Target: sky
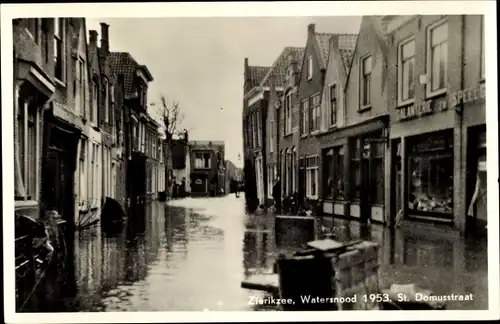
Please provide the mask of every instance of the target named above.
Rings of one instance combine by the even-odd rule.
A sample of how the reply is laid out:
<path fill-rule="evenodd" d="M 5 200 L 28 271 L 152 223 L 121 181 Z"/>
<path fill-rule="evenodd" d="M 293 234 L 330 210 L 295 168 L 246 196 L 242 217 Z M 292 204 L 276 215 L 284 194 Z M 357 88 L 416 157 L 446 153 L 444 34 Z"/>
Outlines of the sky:
<path fill-rule="evenodd" d="M 241 168 L 243 164 L 242 115 L 244 58 L 248 57 L 250 65 L 270 66 L 286 46 L 304 47 L 307 39 L 307 27 L 309 23 L 316 23 L 316 32 L 345 33 L 358 33 L 361 17 L 339 16 L 337 17 L 273 17 L 167 18 L 87 18 L 87 38 L 89 30 L 96 30 L 100 36 L 101 32 L 100 21 L 109 24 L 109 42 L 111 51 L 129 52 L 139 63 L 147 66 L 154 78 L 148 89 L 148 103 L 160 103 L 160 95 L 164 95 L 169 103 L 178 101 L 185 118 L 179 128 L 189 130 L 189 140 L 203 140 L 224 141 L 226 158 Z M 153 105 L 149 114 L 156 118 L 161 116 Z"/>

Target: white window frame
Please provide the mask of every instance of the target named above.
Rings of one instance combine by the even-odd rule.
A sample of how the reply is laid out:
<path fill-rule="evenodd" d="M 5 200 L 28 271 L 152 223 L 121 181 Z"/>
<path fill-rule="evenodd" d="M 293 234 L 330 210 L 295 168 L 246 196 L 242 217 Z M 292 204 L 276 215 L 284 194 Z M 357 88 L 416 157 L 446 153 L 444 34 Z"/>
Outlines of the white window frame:
<path fill-rule="evenodd" d="M 297 149 L 298 148 L 294 147 L 292 149 L 292 159 L 291 163 L 292 173 L 292 193 L 294 193 L 297 189 L 296 179 L 297 175 Z"/>
<path fill-rule="evenodd" d="M 321 94 L 322 93 L 318 92 L 311 96 L 311 108 L 310 106 L 311 114 L 311 132 L 317 132 L 320 130 L 321 118 Z M 315 98 L 317 101 L 316 105 L 315 103 Z"/>
<path fill-rule="evenodd" d="M 66 36 L 65 19 L 63 18 L 54 18 L 54 34 L 53 32 L 54 40 L 53 48 L 54 50 L 54 62 L 57 58 L 57 54 L 56 47 L 57 41 L 60 41 L 61 45 L 61 78 L 57 77 L 54 69 L 54 77 L 55 81 L 59 83 L 60 85 L 65 86 L 66 76 L 66 56 L 65 58 L 66 50 L 65 52 L 66 45 L 65 34 Z M 61 23 L 61 35 L 58 34 L 57 26 Z M 53 68 L 55 69 L 56 64 Z"/>
<path fill-rule="evenodd" d="M 326 124 L 327 124 L 329 128 L 337 126 L 339 101 L 338 94 L 339 93 L 338 88 L 336 83 L 333 83 L 328 86 L 328 100 L 329 98 L 327 105 L 327 119 Z M 335 111 L 333 114 L 332 107 L 332 88 L 334 88 L 335 97 Z M 332 115 L 335 115 L 335 122 L 333 123 L 331 122 L 332 118 Z"/>
<path fill-rule="evenodd" d="M 304 162 L 306 165 L 305 164 L 306 174 L 306 198 L 316 200 L 318 199 L 319 183 L 318 184 L 319 176 L 319 157 L 315 155 L 313 155 L 305 158 Z M 315 195 L 311 195 L 312 189 L 312 180 L 311 173 L 315 170 L 314 174 L 314 178 L 316 185 L 316 191 Z M 316 158 L 318 163 L 314 166 L 307 166 L 307 160 L 310 158 Z"/>
<path fill-rule="evenodd" d="M 292 95 L 290 92 L 286 94 L 285 99 L 285 121 L 286 135 L 290 135 L 292 132 L 292 107 L 291 103 Z"/>
<path fill-rule="evenodd" d="M 104 93 L 105 105 L 104 109 L 105 109 L 104 117 L 104 121 L 105 123 L 109 123 L 109 106 L 110 108 L 109 101 L 109 84 L 107 79 L 105 77 L 104 80 L 104 90 L 103 88 Z"/>
<path fill-rule="evenodd" d="M 301 135 L 305 135 L 309 133 L 310 132 L 309 127 L 309 98 L 305 98 L 307 99 L 302 100 L 300 104 L 301 124 Z"/>
<path fill-rule="evenodd" d="M 413 35 L 401 41 L 398 46 L 398 66 L 397 70 L 398 76 L 398 106 L 408 105 L 415 102 L 415 86 L 416 88 L 415 80 L 416 74 L 415 76 L 416 68 L 415 70 L 416 52 L 416 43 L 415 38 Z M 413 42 L 414 50 L 413 56 L 410 58 L 414 60 L 413 68 L 414 86 L 414 90 L 413 97 L 409 97 L 408 99 L 403 99 L 403 63 L 404 65 L 403 58 L 403 47 L 407 45 Z"/>
<path fill-rule="evenodd" d="M 274 120 L 271 119 L 269 122 L 269 150 L 271 153 L 274 152 Z"/>
<path fill-rule="evenodd" d="M 198 169 L 210 169 L 211 167 L 211 159 L 209 155 L 208 162 L 208 167 L 205 167 L 205 154 L 209 154 L 210 153 L 202 152 L 195 152 L 195 168 Z M 201 160 L 199 157 L 201 154 Z"/>
<path fill-rule="evenodd" d="M 448 23 L 447 19 L 445 18 L 437 21 L 429 26 L 428 27 L 426 33 L 426 72 L 428 80 L 426 87 L 426 96 L 427 98 L 446 93 L 447 89 L 448 63 L 448 56 L 446 56 L 444 81 L 444 87 L 440 89 L 432 90 L 433 75 L 432 68 L 432 53 L 431 49 L 432 45 L 432 31 Z M 446 40 L 447 46 L 449 39 L 449 32 L 448 32 Z M 447 26 L 447 30 L 449 31 L 449 26 Z M 448 48 L 447 51 L 448 54 Z"/>
<path fill-rule="evenodd" d="M 371 53 L 369 53 L 360 58 L 359 63 L 359 80 L 360 84 L 359 99 L 359 111 L 371 108 L 372 100 L 372 89 L 373 77 L 372 79 L 373 71 L 373 57 Z M 366 75 L 370 75 L 369 85 L 368 103 L 366 104 L 363 103 L 364 99 L 364 80 Z M 370 72 L 367 74 L 364 68 L 365 66 L 365 61 L 369 59 L 371 60 Z"/>
<path fill-rule="evenodd" d="M 307 79 L 308 81 L 312 80 L 313 74 L 313 60 L 312 55 L 309 55 L 307 59 Z"/>
<path fill-rule="evenodd" d="M 80 54 L 76 60 L 76 68 L 77 72 L 75 78 L 75 112 L 80 116 L 84 116 L 85 108 L 85 104 L 86 100 L 85 99 L 86 93 L 85 89 L 86 83 L 85 73 L 86 69 L 86 62 Z"/>
<path fill-rule="evenodd" d="M 92 114 L 90 122 L 95 125 L 97 125 L 98 117 L 99 96 L 98 91 L 99 93 L 99 88 L 97 82 L 93 79 L 91 85 L 92 83 L 92 105 L 91 110 L 92 108 Z"/>

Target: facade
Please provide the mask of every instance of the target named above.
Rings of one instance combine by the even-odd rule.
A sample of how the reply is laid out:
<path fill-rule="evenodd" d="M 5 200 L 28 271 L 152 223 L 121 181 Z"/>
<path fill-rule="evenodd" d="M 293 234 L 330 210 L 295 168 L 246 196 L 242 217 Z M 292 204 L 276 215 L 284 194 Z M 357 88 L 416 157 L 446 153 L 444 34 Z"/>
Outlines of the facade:
<path fill-rule="evenodd" d="M 277 176 L 280 175 L 283 197 L 292 195 L 297 189 L 297 162 L 297 150 L 298 138 L 296 133 L 298 124 L 297 103 L 297 84 L 303 59 L 304 52 L 304 48 L 287 47 L 275 63 L 279 65 L 279 69 L 271 77 L 269 81 L 270 85 L 269 107 L 267 125 L 270 133 L 269 140 L 269 149 L 267 150 L 268 164 L 268 197 L 272 197 L 272 187 Z"/>
<path fill-rule="evenodd" d="M 332 214 L 345 215 L 347 196 L 345 190 L 345 183 L 349 181 L 344 177 L 348 175 L 346 168 L 349 163 L 345 161 L 346 155 L 345 138 L 339 136 L 346 125 L 347 113 L 347 109 L 345 97 L 346 84 L 347 76 L 351 67 L 354 50 L 357 39 L 357 35 L 335 35 L 330 40 L 329 54 L 322 99 L 321 110 L 321 120 L 320 125 L 321 133 L 318 137 L 320 143 L 321 153 L 321 173 L 320 187 L 321 199 L 324 201 L 323 206 L 323 211 L 327 214 Z"/>
<path fill-rule="evenodd" d="M 390 88 L 388 101 L 391 115 L 391 183 L 397 183 L 390 190 L 389 199 L 394 213 L 401 212 L 406 219 L 423 219 L 450 223 L 462 233 L 485 224 L 487 219 L 486 204 L 486 136 L 484 18 L 478 15 L 444 16 L 399 16 L 385 18 L 386 32 L 394 40 L 389 55 L 391 62 L 399 62 L 390 65 L 389 72 Z M 476 196 L 475 203 L 471 204 L 473 196 Z"/>
<path fill-rule="evenodd" d="M 297 191 L 300 202 L 306 199 L 316 202 L 319 198 L 319 183 L 320 179 L 319 174 L 320 161 L 319 154 L 319 142 L 316 136 L 319 134 L 320 130 L 322 94 L 325 78 L 326 68 L 328 63 L 329 41 L 333 34 L 327 33 L 317 33 L 314 24 L 309 24 L 307 41 L 297 88 L 297 98 L 299 106 L 299 122 L 298 165 L 298 186 Z M 286 156 L 290 152 L 284 152 Z M 297 161 L 292 161 L 292 163 L 297 163 Z M 285 191 L 289 188 L 285 186 Z"/>
<path fill-rule="evenodd" d="M 323 196 L 327 201 L 324 205 L 324 210 L 331 214 L 355 218 L 365 221 L 372 221 L 385 222 L 386 218 L 389 213 L 385 183 L 389 183 L 386 174 L 389 167 L 386 151 L 388 144 L 389 121 L 387 103 L 387 89 L 388 43 L 379 18 L 375 17 L 363 17 L 355 45 L 355 49 L 350 67 L 346 72 L 346 79 L 344 92 L 340 99 L 343 103 L 344 107 L 340 122 L 341 126 L 337 125 L 331 134 L 322 136 L 324 161 L 330 165 L 322 178 L 327 181 L 322 185 L 326 191 Z"/>
<path fill-rule="evenodd" d="M 160 175 L 159 153 L 161 152 L 161 143 L 158 132 L 159 126 L 149 115 L 146 115 L 145 120 L 145 143 L 144 154 L 146 158 L 146 199 L 151 200 L 157 199 L 159 191 L 158 182 Z"/>
<path fill-rule="evenodd" d="M 148 176 L 152 175 L 147 168 L 146 143 L 146 132 L 150 124 L 150 119 L 147 113 L 147 91 L 149 82 L 153 81 L 153 77 L 145 65 L 140 65 L 129 53 L 121 52 L 111 52 L 109 56 L 109 64 L 111 73 L 117 75 L 123 74 L 124 84 L 124 103 L 126 114 L 125 118 L 126 123 L 125 128 L 125 139 L 128 157 L 126 190 L 128 199 L 132 205 L 138 202 L 144 202 L 147 198 L 147 187 L 151 180 Z"/>
<path fill-rule="evenodd" d="M 31 216 L 35 219 L 39 218 L 42 199 L 42 158 L 48 149 L 44 136 L 45 132 L 44 125 L 45 115 L 51 105 L 50 101 L 56 89 L 54 78 L 56 66 L 54 58 L 54 46 L 52 41 L 54 32 L 54 19 L 25 18 L 13 20 L 14 70 L 13 80 L 14 88 L 14 135 L 15 211 Z"/>
<path fill-rule="evenodd" d="M 171 157 L 170 180 L 171 184 L 175 183 L 182 186 L 184 182 L 184 190 L 186 194 L 189 194 L 191 190 L 191 167 L 190 152 L 188 135 L 187 130 L 182 137 L 177 139 L 172 140 L 170 147 Z"/>
<path fill-rule="evenodd" d="M 244 89 L 243 112 L 242 118 L 243 124 L 244 152 L 245 194 L 245 198 L 253 204 L 264 204 L 267 196 L 265 183 L 266 183 L 264 168 L 266 164 L 265 159 L 265 147 L 266 143 L 262 140 L 266 136 L 264 127 L 266 119 L 267 107 L 267 103 L 269 92 L 269 87 L 260 86 L 261 82 L 269 71 L 270 67 L 254 66 L 248 65 L 248 58 L 245 58 L 244 67 Z"/>
<path fill-rule="evenodd" d="M 220 141 L 189 141 L 190 153 L 190 168 L 191 196 L 216 196 L 223 193 L 224 185 L 224 176 L 225 172 L 224 165 L 224 142 Z"/>

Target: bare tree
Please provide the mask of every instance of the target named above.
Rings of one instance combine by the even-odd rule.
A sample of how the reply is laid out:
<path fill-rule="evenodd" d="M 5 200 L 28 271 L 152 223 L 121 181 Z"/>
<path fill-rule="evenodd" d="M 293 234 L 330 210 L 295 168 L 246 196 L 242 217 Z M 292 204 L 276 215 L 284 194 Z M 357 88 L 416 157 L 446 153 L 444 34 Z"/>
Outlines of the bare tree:
<path fill-rule="evenodd" d="M 168 104 L 166 99 L 162 94 L 161 98 L 162 112 L 162 116 L 166 134 L 167 138 L 171 139 L 173 135 L 180 135 L 185 131 L 179 129 L 179 125 L 181 124 L 184 119 L 184 115 L 181 110 L 179 102 L 173 100 L 172 104 Z"/>

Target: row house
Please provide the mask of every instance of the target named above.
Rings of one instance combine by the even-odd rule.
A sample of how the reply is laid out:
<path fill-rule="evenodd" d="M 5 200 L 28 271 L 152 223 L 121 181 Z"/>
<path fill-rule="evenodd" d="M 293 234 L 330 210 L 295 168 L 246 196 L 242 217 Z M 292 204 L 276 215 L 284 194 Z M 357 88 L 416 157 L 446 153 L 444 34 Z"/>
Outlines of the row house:
<path fill-rule="evenodd" d="M 126 183 L 127 201 L 133 204 L 147 200 L 148 185 L 151 181 L 150 176 L 147 159 L 146 151 L 146 135 L 151 129 L 151 125 L 150 118 L 147 112 L 147 93 L 149 82 L 153 82 L 153 78 L 146 65 L 140 65 L 129 53 L 123 52 L 110 52 L 109 57 L 109 64 L 111 72 L 117 75 L 123 75 L 124 101 L 124 135 L 127 160 L 126 175 Z"/>
<path fill-rule="evenodd" d="M 191 196 L 215 196 L 219 195 L 223 192 L 225 185 L 225 167 L 224 163 L 225 151 L 225 145 L 223 141 L 189 141 L 190 165 L 190 181 L 191 185 L 190 190 Z"/>
<path fill-rule="evenodd" d="M 486 198 L 486 135 L 484 17 L 479 15 L 414 15 L 410 16 L 377 16 L 363 17 L 358 35 L 327 34 L 324 39 L 309 25 L 309 34 L 297 88 L 300 111 L 298 120 L 300 132 L 298 147 L 299 169 L 294 169 L 293 148 L 291 167 L 298 173 L 299 197 L 321 201 L 325 214 L 390 224 L 399 219 L 405 222 L 419 220 L 449 224 L 463 234 L 471 230 L 485 227 L 487 223 Z M 289 143 L 284 135 L 278 145 L 278 150 L 287 152 L 281 162 L 286 170 L 283 174 L 283 193 L 290 194 L 287 183 Z M 284 102 L 284 112 L 279 115 L 286 119 L 288 104 Z M 270 102 L 275 102 L 276 92 L 271 95 Z M 295 125 L 292 118 L 292 134 Z"/>
<path fill-rule="evenodd" d="M 274 63 L 272 67 L 272 72 L 266 76 L 265 81 L 269 78 L 269 83 L 270 89 L 268 110 L 266 123 L 268 130 L 268 134 L 267 138 L 269 142 L 266 152 L 267 164 L 267 193 L 269 198 L 272 198 L 272 189 L 278 175 L 280 175 L 282 190 L 284 196 L 290 196 L 296 189 L 297 184 L 296 179 L 295 167 L 297 159 L 297 147 L 298 139 L 296 134 L 298 113 L 297 108 L 297 82 L 304 53 L 304 48 L 286 47 Z"/>
<path fill-rule="evenodd" d="M 388 55 L 389 67 L 388 72 L 388 105 L 390 116 L 390 141 L 388 146 L 391 151 L 386 177 L 387 183 L 395 183 L 386 187 L 386 204 L 392 210 L 387 216 L 388 220 L 398 212 L 406 219 L 429 220 L 451 224 L 462 233 L 467 233 L 476 227 L 483 228 L 487 222 L 486 193 L 486 119 L 484 15 L 433 15 L 425 16 L 415 15 L 411 16 L 390 16 L 381 18 L 390 45 Z"/>
<path fill-rule="evenodd" d="M 191 190 L 191 164 L 188 132 L 186 130 L 180 138 L 172 139 L 169 146 L 170 152 L 167 156 L 170 160 L 170 165 L 167 169 L 168 171 L 167 182 L 170 189 L 174 183 L 185 188 L 182 190 L 187 194 L 189 194 Z M 168 196 L 172 197 L 172 193 Z"/>
<path fill-rule="evenodd" d="M 245 185 L 247 201 L 259 204 L 264 204 L 267 197 L 266 192 L 265 161 L 265 148 L 266 142 L 262 139 L 266 138 L 265 124 L 267 109 L 267 102 L 269 94 L 269 87 L 260 86 L 261 82 L 269 71 L 270 67 L 256 66 L 250 66 L 247 58 L 245 58 L 244 65 L 244 87 L 243 110 L 242 118 L 243 124 L 244 151 Z"/>
<path fill-rule="evenodd" d="M 158 198 L 160 174 L 160 166 L 161 140 L 158 132 L 160 125 L 152 118 L 148 114 L 145 117 L 145 143 L 144 154 L 146 158 L 146 198 L 149 200 L 154 200 Z"/>

